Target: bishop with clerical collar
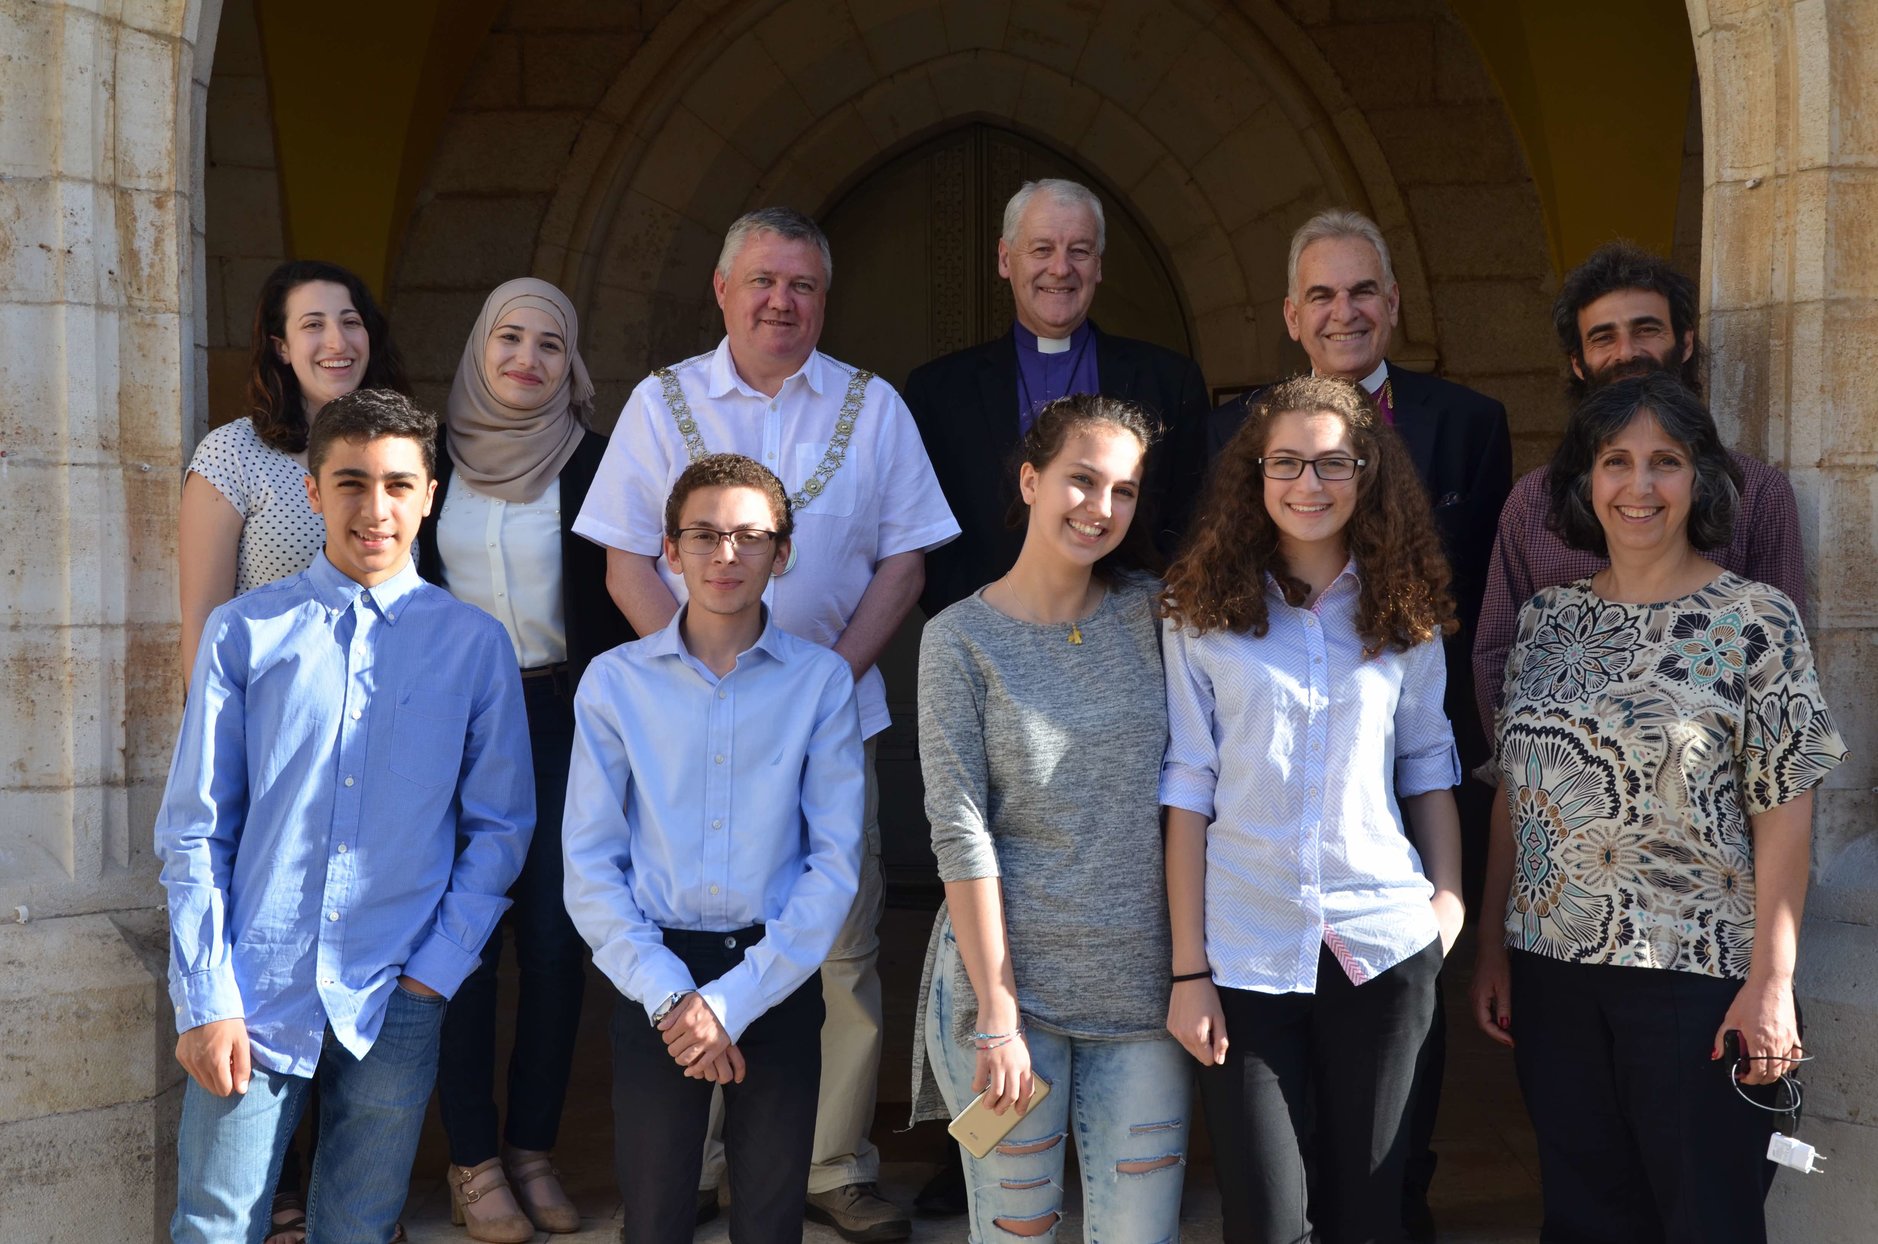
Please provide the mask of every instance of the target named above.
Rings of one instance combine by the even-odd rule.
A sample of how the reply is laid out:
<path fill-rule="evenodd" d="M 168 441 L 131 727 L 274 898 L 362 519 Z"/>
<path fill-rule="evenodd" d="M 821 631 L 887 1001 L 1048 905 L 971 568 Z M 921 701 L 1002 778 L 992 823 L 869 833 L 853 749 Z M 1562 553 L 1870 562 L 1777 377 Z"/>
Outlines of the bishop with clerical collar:
<path fill-rule="evenodd" d="M 1153 344 L 1103 333 L 1088 317 L 1102 274 L 1106 227 L 1102 203 L 1086 186 L 1059 178 L 1026 182 L 1007 204 L 997 248 L 998 274 L 1012 285 L 1015 321 L 1009 334 L 926 363 L 909 376 L 904 394 L 962 535 L 950 545 L 928 554 L 921 606 L 929 617 L 1010 569 L 1022 538 L 1005 523 L 1016 485 L 1011 450 L 1044 404 L 1075 393 L 1096 393 L 1137 403 L 1163 428 L 1149 461 L 1143 495 L 1159 546 L 1171 553 L 1199 487 L 1204 468 L 1208 389 L 1194 360 Z"/>

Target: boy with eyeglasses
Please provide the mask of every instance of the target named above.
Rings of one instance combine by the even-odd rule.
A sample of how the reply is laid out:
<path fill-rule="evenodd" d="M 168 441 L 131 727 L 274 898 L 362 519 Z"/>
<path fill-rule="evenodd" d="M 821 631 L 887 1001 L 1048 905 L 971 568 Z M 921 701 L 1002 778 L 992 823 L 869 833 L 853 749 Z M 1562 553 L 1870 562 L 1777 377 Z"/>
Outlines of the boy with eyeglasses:
<path fill-rule="evenodd" d="M 769 580 L 790 568 L 791 505 L 778 477 L 746 456 L 720 453 L 699 458 L 679 476 L 664 507 L 664 559 L 689 596 L 667 627 L 593 661 L 575 697 L 576 733 L 563 827 L 568 911 L 620 995 L 613 1022 L 616 1171 L 623 1197 L 626 1244 L 673 1244 L 690 1240 L 713 1084 L 725 1089 L 725 1145 L 738 1182 L 730 1210 L 732 1238 L 742 1241 L 799 1241 L 814 1134 L 823 1003 L 818 973 L 855 898 L 859 876 L 865 777 L 853 675 L 840 655 L 778 629 L 762 599 Z"/>

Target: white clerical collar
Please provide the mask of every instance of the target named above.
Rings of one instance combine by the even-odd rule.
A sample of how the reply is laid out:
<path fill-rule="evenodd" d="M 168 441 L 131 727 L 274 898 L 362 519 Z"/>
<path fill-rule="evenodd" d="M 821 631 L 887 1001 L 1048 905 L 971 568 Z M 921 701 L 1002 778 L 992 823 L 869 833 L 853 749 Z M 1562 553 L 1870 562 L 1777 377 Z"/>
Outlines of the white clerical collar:
<path fill-rule="evenodd" d="M 1020 322 L 1013 323 L 1018 343 L 1031 345 L 1038 353 L 1046 355 L 1062 354 L 1070 351 L 1074 345 L 1078 336 L 1088 331 L 1086 321 L 1068 336 L 1061 338 L 1052 338 L 1035 335 Z"/>
<path fill-rule="evenodd" d="M 1381 389 L 1388 377 L 1388 365 L 1385 359 L 1367 376 L 1359 382 L 1364 391 L 1373 396 Z M 1313 367 L 1312 372 L 1313 376 L 1322 375 Z"/>
<path fill-rule="evenodd" d="M 1070 337 L 1058 338 L 1051 338 L 1039 336 L 1035 339 L 1038 352 L 1042 354 L 1057 354 L 1067 352 L 1071 347 L 1072 341 Z"/>

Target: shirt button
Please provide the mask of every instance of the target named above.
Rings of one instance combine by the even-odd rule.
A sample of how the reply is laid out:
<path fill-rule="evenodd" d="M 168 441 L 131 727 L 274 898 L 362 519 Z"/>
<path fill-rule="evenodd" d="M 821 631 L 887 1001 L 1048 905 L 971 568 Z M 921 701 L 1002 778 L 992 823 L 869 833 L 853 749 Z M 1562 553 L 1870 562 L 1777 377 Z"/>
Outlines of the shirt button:
<path fill-rule="evenodd" d="M 720 765 L 724 763 L 725 757 L 721 754 L 717 754 L 714 758 L 715 763 Z"/>
<path fill-rule="evenodd" d="M 337 847 L 337 853 L 343 855 L 348 852 L 349 848 L 347 844 L 342 842 Z"/>
<path fill-rule="evenodd" d="M 721 700 L 727 698 L 727 692 L 721 689 L 717 693 L 717 697 Z"/>
<path fill-rule="evenodd" d="M 355 784 L 355 780 L 353 776 L 347 776 L 344 780 L 344 785 L 347 787 L 353 787 Z"/>
<path fill-rule="evenodd" d="M 340 918 L 340 914 L 338 910 L 334 910 L 329 912 L 328 918 L 330 922 L 337 922 Z"/>
<path fill-rule="evenodd" d="M 362 710 L 356 708 L 351 711 L 350 715 L 352 720 L 356 721 L 362 719 Z"/>
<path fill-rule="evenodd" d="M 733 936 L 725 936 L 724 941 L 726 948 L 734 949 L 736 946 L 736 938 Z"/>
<path fill-rule="evenodd" d="M 721 829 L 722 823 L 722 819 L 713 819 L 711 826 L 714 829 Z"/>
<path fill-rule="evenodd" d="M 709 892 L 713 895 L 719 894 L 719 887 L 714 884 L 709 887 Z"/>

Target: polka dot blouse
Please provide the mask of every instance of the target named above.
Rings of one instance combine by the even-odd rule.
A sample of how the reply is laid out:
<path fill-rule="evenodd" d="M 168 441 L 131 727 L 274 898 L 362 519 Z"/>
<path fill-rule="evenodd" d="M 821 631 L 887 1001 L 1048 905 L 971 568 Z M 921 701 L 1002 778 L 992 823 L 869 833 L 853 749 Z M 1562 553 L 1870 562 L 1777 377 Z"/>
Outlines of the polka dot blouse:
<path fill-rule="evenodd" d="M 212 430 L 199 444 L 188 468 L 214 486 L 245 519 L 238 551 L 236 594 L 304 570 L 325 543 L 323 520 L 312 512 L 306 498 L 303 465 L 292 456 L 265 444 L 251 420 L 245 417 Z"/>

